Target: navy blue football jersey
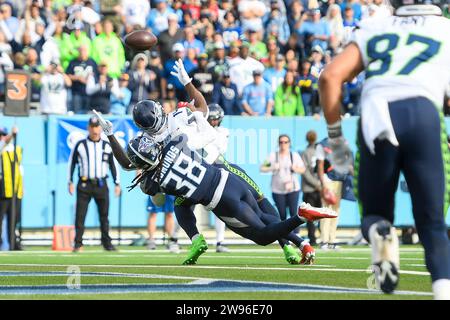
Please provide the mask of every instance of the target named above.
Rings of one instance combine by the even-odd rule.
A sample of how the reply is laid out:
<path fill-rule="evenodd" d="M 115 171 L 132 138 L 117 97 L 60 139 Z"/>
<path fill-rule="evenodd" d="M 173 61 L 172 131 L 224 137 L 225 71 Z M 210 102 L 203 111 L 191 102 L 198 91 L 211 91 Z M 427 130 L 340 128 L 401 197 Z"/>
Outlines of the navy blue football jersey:
<path fill-rule="evenodd" d="M 151 181 L 143 182 L 149 186 L 155 182 L 159 183 L 159 187 L 162 192 L 184 198 L 190 203 L 208 205 L 211 201 L 221 178 L 220 169 L 207 164 L 198 152 L 189 148 L 187 144 L 187 136 L 184 133 L 170 140 L 163 149 L 162 163 L 152 172 L 148 175 L 146 180 L 150 177 Z"/>

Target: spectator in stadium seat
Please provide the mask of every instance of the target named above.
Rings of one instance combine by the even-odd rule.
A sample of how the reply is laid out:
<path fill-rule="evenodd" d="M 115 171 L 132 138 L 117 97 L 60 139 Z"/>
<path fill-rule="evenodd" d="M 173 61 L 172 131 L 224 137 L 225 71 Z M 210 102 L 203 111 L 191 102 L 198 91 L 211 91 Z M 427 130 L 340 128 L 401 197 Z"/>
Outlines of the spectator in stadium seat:
<path fill-rule="evenodd" d="M 214 81 L 217 81 L 222 73 L 229 68 L 229 67 L 226 61 L 225 51 L 225 47 L 223 42 L 215 42 L 214 44 L 213 55 L 211 59 L 209 61 L 207 65 L 208 70 L 213 76 Z"/>
<path fill-rule="evenodd" d="M 24 14 L 24 19 L 20 20 L 19 27 L 16 33 L 13 35 L 16 40 L 19 44 L 25 33 L 29 33 L 31 42 L 35 39 L 36 35 L 35 32 L 36 28 L 36 24 L 38 21 L 45 24 L 44 20 L 40 17 L 39 4 L 38 2 L 32 2 L 27 8 Z"/>
<path fill-rule="evenodd" d="M 344 10 L 343 25 L 345 27 L 349 27 L 353 28 L 358 26 L 359 24 L 359 20 L 355 18 L 354 13 L 352 6 L 348 5 L 347 5 Z"/>
<path fill-rule="evenodd" d="M 13 70 L 14 66 L 13 62 L 7 52 L 0 50 L 0 99 L 4 97 L 5 89 L 6 71 L 8 71 Z"/>
<path fill-rule="evenodd" d="M 317 86 L 317 78 L 311 75 L 310 70 L 311 72 L 311 62 L 306 59 L 302 61 L 301 72 L 297 80 L 298 85 L 300 88 L 303 103 L 305 110 L 306 116 L 311 116 L 316 111 L 313 108 L 312 103 L 314 92 L 314 87 Z"/>
<path fill-rule="evenodd" d="M 321 19 L 321 14 L 319 9 L 316 9 L 308 11 L 308 20 L 304 21 L 301 25 L 299 29 L 297 29 L 297 33 L 302 36 L 305 40 L 305 50 L 307 54 L 311 48 L 317 45 L 322 47 L 323 51 L 327 50 L 328 46 L 328 42 L 330 38 L 331 33 L 329 25 L 327 21 Z"/>
<path fill-rule="evenodd" d="M 12 15 L 12 7 L 10 3 L 6 2 L 5 2 L 1 4 L 0 8 L 1 16 L 0 14 L 0 19 L 2 22 L 3 20 L 6 25 L 10 34 L 15 35 L 17 32 L 19 28 L 20 20 L 16 17 Z"/>
<path fill-rule="evenodd" d="M 183 5 L 183 1 L 181 0 L 173 0 L 172 3 L 171 7 L 176 15 L 178 16 L 178 21 L 182 21 L 183 17 L 183 11 L 182 7 Z"/>
<path fill-rule="evenodd" d="M 110 77 L 117 78 L 121 75 L 125 62 L 125 57 L 124 48 L 121 41 L 119 37 L 114 33 L 113 24 L 110 20 L 105 20 L 103 23 L 103 32 L 94 39 L 92 43 L 92 58 L 96 61 L 97 65 L 100 61 L 107 62 Z"/>
<path fill-rule="evenodd" d="M 41 86 L 40 101 L 41 112 L 44 114 L 67 114 L 67 88 L 73 84 L 69 77 L 65 74 L 63 69 L 59 62 L 60 61 L 52 61 L 49 66 L 40 79 Z"/>
<path fill-rule="evenodd" d="M 184 35 L 185 39 L 182 43 L 186 51 L 187 50 L 191 48 L 195 49 L 196 56 L 197 55 L 198 55 L 205 52 L 205 49 L 203 43 L 199 40 L 195 38 L 193 27 L 185 27 L 184 31 Z"/>
<path fill-rule="evenodd" d="M 307 15 L 306 14 L 301 0 L 295 0 L 291 2 L 290 6 L 290 10 L 288 10 L 287 14 L 287 18 L 290 30 L 291 35 L 294 34 L 304 20 L 306 20 Z"/>
<path fill-rule="evenodd" d="M 208 57 L 206 53 L 198 55 L 197 59 L 198 65 L 190 74 L 193 80 L 192 81 L 193 85 L 201 92 L 208 104 L 211 103 L 212 98 L 212 94 L 214 85 L 212 73 L 208 70 L 207 66 L 208 62 Z"/>
<path fill-rule="evenodd" d="M 264 65 L 260 62 L 253 58 L 249 56 L 249 46 L 248 42 L 242 42 L 239 48 L 239 55 L 235 57 L 230 57 L 228 61 L 231 80 L 237 86 L 240 96 L 245 86 L 253 82 L 253 71 L 257 70 L 264 71 Z M 236 52 L 236 47 L 230 49 L 231 52 Z"/>
<path fill-rule="evenodd" d="M 69 64 L 67 68 L 67 73 L 72 82 L 71 92 L 72 94 L 71 105 L 70 110 L 77 114 L 83 114 L 87 112 L 90 105 L 89 97 L 86 93 L 86 85 L 89 75 L 93 74 L 98 72 L 98 67 L 93 59 L 89 58 L 87 46 L 83 45 L 79 47 L 79 53 L 78 57 L 72 60 Z"/>
<path fill-rule="evenodd" d="M 238 9 L 242 28 L 243 32 L 245 32 L 250 29 L 258 31 L 264 30 L 263 29 L 262 17 L 266 14 L 267 10 L 266 4 L 262 1 L 254 0 L 241 0 L 238 4 Z"/>
<path fill-rule="evenodd" d="M 226 48 L 228 48 L 232 42 L 236 42 L 237 40 L 238 42 L 241 37 L 242 33 L 242 28 L 241 28 L 234 12 L 232 11 L 227 11 L 224 16 L 224 18 L 220 26 L 219 27 L 218 31 L 222 33 L 223 36 L 223 40 Z"/>
<path fill-rule="evenodd" d="M 174 13 L 173 9 L 168 5 L 166 0 L 156 0 L 152 2 L 155 2 L 156 7 L 150 10 L 147 21 L 147 25 L 152 31 L 155 36 L 157 36 L 168 28 L 168 15 Z"/>
<path fill-rule="evenodd" d="M 82 45 L 86 48 L 88 56 L 91 56 L 91 41 L 84 30 L 84 26 L 81 21 L 77 21 L 74 25 L 74 29 L 73 30 L 68 37 L 65 38 L 66 44 L 64 45 L 68 46 L 65 48 L 66 52 L 63 58 L 62 65 L 66 69 L 71 61 L 75 59 L 79 56 L 79 49 Z"/>
<path fill-rule="evenodd" d="M 90 100 L 89 111 L 95 109 L 100 112 L 104 114 L 110 113 L 110 108 L 111 92 L 118 92 L 119 90 L 117 79 L 112 77 L 108 75 L 108 64 L 105 62 L 100 62 L 98 68 L 98 72 L 93 74 L 89 75 L 86 86 L 86 93 L 90 96 Z"/>
<path fill-rule="evenodd" d="M 179 101 L 187 101 L 188 97 L 184 87 L 175 76 L 174 76 L 169 72 L 173 71 L 173 67 L 178 59 L 182 59 L 185 69 L 189 73 L 195 68 L 195 64 L 185 56 L 185 51 L 184 46 L 180 43 L 175 43 L 172 48 L 172 54 L 173 58 L 166 61 L 161 79 L 161 90 L 163 100 L 167 97 L 166 89 L 168 83 L 172 84 L 175 88 L 177 97 Z"/>
<path fill-rule="evenodd" d="M 253 76 L 254 82 L 244 87 L 242 97 L 242 106 L 246 114 L 252 116 L 271 116 L 274 102 L 273 97 L 272 89 L 268 83 L 263 80 L 262 74 L 262 70 L 253 70 Z"/>
<path fill-rule="evenodd" d="M 253 29 L 249 29 L 247 32 L 247 36 L 249 45 L 249 54 L 257 60 L 259 60 L 267 58 L 267 48 L 264 42 L 260 41 L 262 32 L 257 32 L 257 31 Z"/>
<path fill-rule="evenodd" d="M 362 11 L 362 7 L 359 1 L 360 0 L 345 0 L 339 3 L 339 4 L 341 8 L 341 12 L 344 13 L 346 7 L 350 6 L 353 10 L 354 17 L 356 20 L 360 20 L 361 18 Z"/>
<path fill-rule="evenodd" d="M 276 29 L 278 42 L 282 45 L 285 45 L 290 35 L 290 32 L 289 25 L 287 21 L 286 15 L 282 14 L 279 8 L 272 8 L 269 19 L 266 24 L 265 29 L 268 30 L 273 30 L 274 27 Z"/>
<path fill-rule="evenodd" d="M 266 82 L 270 84 L 273 92 L 274 93 L 276 92 L 280 84 L 283 83 L 286 73 L 286 69 L 284 68 L 285 62 L 283 55 L 279 54 L 278 54 L 276 58 L 276 61 L 274 66 L 266 69 L 265 70 L 263 74 L 263 77 Z"/>
<path fill-rule="evenodd" d="M 121 10 L 124 21 L 126 25 L 133 26 L 138 25 L 143 29 L 146 25 L 146 21 L 150 11 L 150 4 L 148 0 L 121 0 Z"/>
<path fill-rule="evenodd" d="M 172 48 L 175 43 L 180 42 L 184 39 L 184 35 L 183 31 L 180 27 L 178 21 L 178 16 L 175 14 L 168 14 L 168 29 L 160 33 L 158 40 L 158 44 L 160 51 L 161 57 L 163 64 L 172 56 Z"/>
<path fill-rule="evenodd" d="M 303 105 L 300 89 L 295 83 L 294 73 L 290 72 L 286 72 L 286 74 L 283 83 L 279 85 L 275 93 L 274 116 L 305 116 L 305 111 Z"/>
<path fill-rule="evenodd" d="M 147 56 L 143 53 L 138 53 L 133 59 L 131 66 L 131 69 L 129 73 L 129 80 L 128 89 L 132 92 L 130 108 L 139 101 L 148 99 L 151 92 L 156 91 L 156 83 L 157 77 L 154 71 L 148 69 L 148 60 Z M 128 114 L 131 110 L 127 110 Z"/>
<path fill-rule="evenodd" d="M 214 34 L 215 29 L 213 23 L 212 25 L 211 13 L 209 12 L 204 12 L 206 13 L 201 13 L 200 18 L 193 26 L 193 30 L 196 37 L 206 45 L 207 37 L 206 39 L 207 33 L 207 31 L 212 29 Z"/>
<path fill-rule="evenodd" d="M 333 4 L 329 6 L 325 19 L 328 21 L 330 28 L 331 33 L 330 42 L 330 46 L 333 51 L 336 52 L 338 48 L 342 45 L 342 43 L 344 36 L 344 26 L 340 6 L 337 4 Z"/>
<path fill-rule="evenodd" d="M 23 69 L 31 73 L 31 102 L 39 102 L 40 100 L 41 88 L 40 90 L 41 85 L 40 81 L 41 79 L 41 75 L 44 71 L 43 67 L 39 63 L 38 58 L 38 54 L 34 48 L 29 48 L 24 51 L 25 55 L 25 64 L 23 67 Z"/>
<path fill-rule="evenodd" d="M 119 89 L 117 92 L 111 91 L 111 113 L 115 115 L 125 115 L 129 107 L 131 99 L 132 94 L 128 87 L 129 75 L 124 72 L 119 79 Z"/>
<path fill-rule="evenodd" d="M 154 81 L 155 85 L 155 89 L 153 91 L 149 92 L 149 99 L 153 100 L 157 100 L 160 99 L 161 95 L 161 79 L 163 71 L 163 64 L 161 63 L 161 59 L 160 54 L 156 51 L 151 51 L 150 53 L 150 57 L 148 67 L 147 67 L 150 71 L 154 73 L 156 77 Z"/>
<path fill-rule="evenodd" d="M 237 88 L 235 84 L 231 82 L 229 70 L 224 70 L 221 77 L 220 82 L 215 82 L 213 92 L 212 98 L 212 102 L 220 105 L 223 109 L 225 115 L 242 115 L 243 112 L 238 93 Z"/>
<path fill-rule="evenodd" d="M 313 76 L 318 79 L 320 74 L 322 71 L 324 67 L 324 53 L 321 47 L 320 46 L 316 46 L 312 48 L 311 53 L 311 71 L 310 71 Z"/>
<path fill-rule="evenodd" d="M 212 56 L 216 40 L 215 39 L 216 37 L 222 39 L 221 35 L 217 33 L 216 32 L 213 24 L 208 24 L 205 29 L 205 33 L 203 35 L 199 35 L 201 40 L 204 44 L 205 52 L 208 56 Z"/>

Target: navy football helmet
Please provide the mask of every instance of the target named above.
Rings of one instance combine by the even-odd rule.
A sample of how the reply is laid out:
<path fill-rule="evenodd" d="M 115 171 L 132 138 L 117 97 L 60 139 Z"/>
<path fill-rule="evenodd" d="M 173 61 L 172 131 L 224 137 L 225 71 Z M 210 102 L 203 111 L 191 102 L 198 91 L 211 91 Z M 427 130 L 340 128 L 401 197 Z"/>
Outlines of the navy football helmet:
<path fill-rule="evenodd" d="M 142 100 L 136 104 L 133 108 L 132 113 L 133 119 L 136 125 L 141 129 L 150 134 L 154 134 L 161 130 L 165 126 L 167 122 L 167 116 L 164 111 L 161 105 L 157 102 L 150 100 Z"/>
<path fill-rule="evenodd" d="M 156 168 L 160 162 L 162 150 L 162 144 L 157 142 L 153 139 L 147 135 L 143 135 L 134 138 L 128 143 L 127 152 L 128 157 L 131 162 L 136 168 L 146 170 L 152 170 Z"/>

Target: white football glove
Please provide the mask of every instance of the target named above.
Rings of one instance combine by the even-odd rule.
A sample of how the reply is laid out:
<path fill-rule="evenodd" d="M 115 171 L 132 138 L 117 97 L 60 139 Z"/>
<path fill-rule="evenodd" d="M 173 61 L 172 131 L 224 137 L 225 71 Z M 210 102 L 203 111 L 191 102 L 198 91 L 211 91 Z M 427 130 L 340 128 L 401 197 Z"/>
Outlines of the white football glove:
<path fill-rule="evenodd" d="M 341 136 L 336 138 L 328 138 L 329 145 L 332 152 L 330 156 L 330 160 L 331 164 L 336 172 L 342 174 L 348 174 L 353 161 L 352 153 L 345 139 Z"/>
<path fill-rule="evenodd" d="M 169 72 L 174 76 L 177 77 L 180 82 L 185 86 L 191 82 L 193 80 L 189 76 L 185 69 L 184 65 L 181 59 L 178 59 L 173 67 L 173 69 L 174 71 Z"/>
<path fill-rule="evenodd" d="M 104 133 L 108 136 L 114 135 L 113 134 L 113 127 L 112 123 L 108 120 L 105 120 L 101 115 L 101 114 L 94 109 L 93 111 L 97 117 L 102 128 Z"/>

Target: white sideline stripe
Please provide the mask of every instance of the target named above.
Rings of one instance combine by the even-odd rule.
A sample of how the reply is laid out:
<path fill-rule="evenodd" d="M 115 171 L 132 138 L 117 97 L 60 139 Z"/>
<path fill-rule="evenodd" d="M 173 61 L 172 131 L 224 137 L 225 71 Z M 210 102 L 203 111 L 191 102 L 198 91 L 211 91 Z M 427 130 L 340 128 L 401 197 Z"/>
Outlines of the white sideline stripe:
<path fill-rule="evenodd" d="M 305 287 L 303 286 L 311 287 L 312 293 L 316 289 L 330 290 L 335 291 L 338 293 L 349 293 L 348 290 L 355 290 L 355 293 L 364 294 L 382 294 L 382 292 L 378 290 L 362 288 L 343 287 L 335 286 L 329 286 L 313 284 L 287 283 L 283 282 L 270 282 L 264 281 L 242 280 L 212 278 L 194 277 L 173 276 L 153 274 L 120 273 L 97 272 L 100 274 L 111 275 L 119 275 L 127 277 L 155 278 L 174 279 L 186 279 L 195 280 L 188 283 L 188 285 L 205 285 L 210 284 L 216 281 L 224 281 L 236 283 L 248 284 L 248 283 L 264 285 L 278 285 L 280 286 L 285 285 L 295 287 Z M 433 293 L 418 291 L 396 291 L 395 295 L 414 295 L 429 296 Z M 0 287 L 13 287 L 17 288 L 24 287 L 29 287 L 29 285 L 5 285 Z M 92 284 L 91 287 L 98 286 L 104 286 L 104 284 Z M 56 285 L 42 285 L 41 287 L 53 287 Z M 98 292 L 100 294 L 113 293 L 111 292 Z M 347 292 L 340 292 L 335 290 L 347 290 Z M 127 286 L 127 284 L 118 284 L 120 285 Z M 160 284 L 163 285 L 172 285 L 170 284 Z M 279 291 L 285 291 L 284 289 Z"/>
<path fill-rule="evenodd" d="M 280 271 L 303 271 L 308 270 L 312 271 L 355 272 L 371 273 L 366 269 L 353 269 L 331 268 L 326 267 L 324 268 L 317 268 L 318 265 L 302 265 L 298 268 L 290 267 L 292 268 L 278 267 L 260 267 L 238 266 L 202 266 L 196 265 L 192 266 L 178 265 L 103 265 L 79 265 L 80 268 L 84 267 L 119 268 L 165 268 L 169 269 L 174 268 L 181 268 L 188 269 L 186 268 L 201 269 L 224 269 L 231 270 L 229 269 L 246 270 L 257 270 Z M 14 266 L 45 267 L 43 266 L 52 267 L 67 267 L 71 265 L 67 264 L 0 264 L 0 266 Z M 400 274 L 427 276 L 431 275 L 427 272 L 421 271 L 400 270 Z"/>
<path fill-rule="evenodd" d="M 13 255 L 42 254 L 50 254 L 54 255 L 69 254 L 66 252 L 47 250 L 34 250 L 32 251 L 16 251 L 12 254 L 11 251 L 0 251 L 0 255 Z M 371 247 L 365 247 L 363 248 L 341 248 L 335 251 L 325 250 L 319 248 L 315 251 L 333 253 L 352 252 L 357 253 L 371 253 Z M 251 252 L 256 253 L 260 252 L 265 253 L 274 253 L 281 252 L 281 249 L 250 249 L 252 248 L 244 249 L 238 249 L 232 248 L 230 252 L 242 253 Z M 120 251 L 120 254 L 135 253 L 152 254 L 152 252 L 156 253 L 161 252 L 167 252 L 167 249 L 158 249 L 150 251 L 144 249 L 140 250 L 130 250 L 126 250 Z M 400 248 L 400 253 L 424 253 L 423 249 L 415 248 Z M 99 253 L 105 253 L 105 250 L 86 250 L 80 254 Z M 182 252 L 187 252 L 187 250 L 182 250 Z"/>

